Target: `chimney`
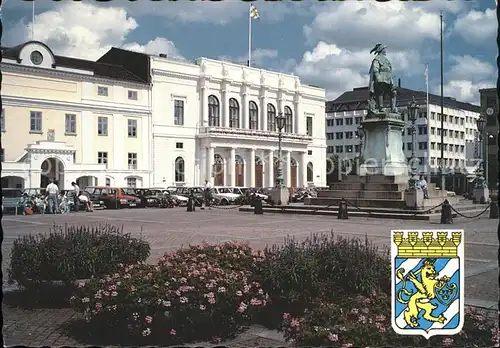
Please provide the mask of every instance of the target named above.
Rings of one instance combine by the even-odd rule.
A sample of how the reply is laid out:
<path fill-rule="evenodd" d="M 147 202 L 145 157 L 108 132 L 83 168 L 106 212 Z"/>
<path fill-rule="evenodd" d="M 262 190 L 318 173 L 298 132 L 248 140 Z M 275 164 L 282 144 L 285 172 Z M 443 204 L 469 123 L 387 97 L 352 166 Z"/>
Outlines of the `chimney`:
<path fill-rule="evenodd" d="M 401 88 L 401 78 L 398 78 L 398 87 Z"/>
<path fill-rule="evenodd" d="M 167 54 L 163 53 L 161 53 L 160 52 L 159 57 L 163 58 L 167 58 Z"/>

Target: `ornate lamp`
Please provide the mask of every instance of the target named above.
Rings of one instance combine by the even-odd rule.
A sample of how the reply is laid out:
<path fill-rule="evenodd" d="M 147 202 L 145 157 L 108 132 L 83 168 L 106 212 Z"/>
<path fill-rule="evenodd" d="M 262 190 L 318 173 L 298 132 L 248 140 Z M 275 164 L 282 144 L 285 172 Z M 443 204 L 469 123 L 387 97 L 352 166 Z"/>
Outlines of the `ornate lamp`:
<path fill-rule="evenodd" d="M 479 158 L 481 161 L 481 169 L 476 171 L 477 178 L 476 176 L 475 187 L 478 188 L 482 188 L 487 186 L 487 183 L 485 179 L 483 174 L 487 174 L 483 172 L 484 162 L 488 160 L 487 158 L 483 158 L 483 150 L 486 139 L 486 146 L 488 146 L 487 143 L 488 139 L 484 137 L 484 133 L 486 124 L 486 119 L 482 113 L 476 121 L 478 132 L 478 136 L 480 144 Z"/>
<path fill-rule="evenodd" d="M 484 132 L 486 123 L 486 119 L 485 119 L 484 115 L 480 115 L 476 122 L 478 131 L 481 136 L 483 132 Z"/>
<path fill-rule="evenodd" d="M 284 183 L 283 171 L 282 164 L 281 144 L 282 140 L 282 131 L 285 126 L 285 123 L 286 119 L 281 111 L 276 118 L 276 124 L 279 132 L 278 139 L 278 162 L 277 179 L 275 185 L 278 189 L 279 188 L 283 187 Z"/>
<path fill-rule="evenodd" d="M 412 143 L 411 166 L 411 176 L 409 180 L 409 188 L 415 188 L 417 180 L 416 175 L 417 173 L 415 147 L 415 141 L 416 131 L 415 122 L 417 118 L 417 114 L 419 109 L 419 107 L 416 102 L 414 96 L 407 107 L 408 117 L 411 122 L 412 136 Z"/>

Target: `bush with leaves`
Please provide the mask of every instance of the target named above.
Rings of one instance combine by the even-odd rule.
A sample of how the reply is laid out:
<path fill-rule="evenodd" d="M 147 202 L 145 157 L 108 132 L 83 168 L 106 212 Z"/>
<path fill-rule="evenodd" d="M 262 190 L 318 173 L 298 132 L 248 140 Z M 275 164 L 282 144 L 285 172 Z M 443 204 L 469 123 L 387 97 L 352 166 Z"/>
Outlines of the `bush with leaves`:
<path fill-rule="evenodd" d="M 465 312 L 465 323 L 463 329 L 459 334 L 452 336 L 433 336 L 428 340 L 420 336 L 404 336 L 396 334 L 392 329 L 390 316 L 388 316 L 388 309 L 391 305 L 390 298 L 385 295 L 374 292 L 370 297 L 360 296 L 345 301 L 343 305 L 325 302 L 310 310 L 305 311 L 304 315 L 300 317 L 294 317 L 288 313 L 283 314 L 282 329 L 288 342 L 296 346 L 372 347 L 401 346 L 426 347 L 431 346 L 468 346 L 485 347 L 499 344 L 499 337 L 498 322 L 487 318 L 485 313 L 477 309 L 467 308 Z"/>
<path fill-rule="evenodd" d="M 51 283 L 55 281 L 60 281 L 68 285 L 79 279 L 86 279 L 111 273 L 115 271 L 120 263 L 127 264 L 145 260 L 149 257 L 150 251 L 149 243 L 131 236 L 118 227 L 110 225 L 82 226 L 68 226 L 54 226 L 48 236 L 43 234 L 22 236 L 14 241 L 8 271 L 9 283 L 16 283 L 24 288 L 35 289 L 45 283 Z"/>
<path fill-rule="evenodd" d="M 227 243 L 219 246 L 193 246 L 175 253 L 165 255 L 156 266 L 142 264 L 124 267 L 114 274 L 101 279 L 93 279 L 80 287 L 72 299 L 73 306 L 83 314 L 86 320 L 101 327 L 105 326 L 123 332 L 128 332 L 133 339 L 141 338 L 143 343 L 160 342 L 164 345 L 200 340 L 210 340 L 217 343 L 223 338 L 236 334 L 242 327 L 251 323 L 253 318 L 267 305 L 268 297 L 258 282 L 253 281 L 250 277 L 250 272 L 244 271 L 251 261 L 258 258 L 258 254 L 252 255 L 250 247 L 234 243 Z"/>

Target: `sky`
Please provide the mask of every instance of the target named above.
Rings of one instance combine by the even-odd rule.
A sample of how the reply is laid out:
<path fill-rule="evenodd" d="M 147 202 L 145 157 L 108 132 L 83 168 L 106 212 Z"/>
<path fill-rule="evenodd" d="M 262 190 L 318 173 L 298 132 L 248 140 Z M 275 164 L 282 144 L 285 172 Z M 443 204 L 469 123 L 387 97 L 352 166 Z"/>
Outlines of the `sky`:
<path fill-rule="evenodd" d="M 429 65 L 429 89 L 431 93 L 440 94 L 440 12 L 443 12 L 444 52 L 444 94 L 465 102 L 479 103 L 479 89 L 496 86 L 497 70 L 495 64 L 498 53 L 496 42 L 497 21 L 494 0 L 451 0 L 378 2 L 371 0 L 324 1 L 302 0 L 267 1 L 258 0 L 251 3 L 258 9 L 260 18 L 252 21 L 252 65 L 259 68 L 295 74 L 305 83 L 326 88 L 328 100 L 333 100 L 344 92 L 368 85 L 368 73 L 372 56 L 369 52 L 377 42 L 387 45 L 387 54 L 392 63 L 396 80 L 400 77 L 402 87 L 425 91 L 425 64 Z M 111 47 L 119 47 L 153 54 L 166 53 L 172 58 L 193 61 L 200 56 L 244 63 L 248 55 L 248 35 L 249 3 L 237 0 L 209 1 L 120 1 L 100 2 L 85 0 L 79 2 L 65 1 L 35 0 L 34 39 L 45 43 L 57 54 L 86 59 L 97 59 Z M 2 15 L 4 31 L 2 46 L 13 46 L 32 39 L 32 3 L 18 0 L 4 0 Z"/>

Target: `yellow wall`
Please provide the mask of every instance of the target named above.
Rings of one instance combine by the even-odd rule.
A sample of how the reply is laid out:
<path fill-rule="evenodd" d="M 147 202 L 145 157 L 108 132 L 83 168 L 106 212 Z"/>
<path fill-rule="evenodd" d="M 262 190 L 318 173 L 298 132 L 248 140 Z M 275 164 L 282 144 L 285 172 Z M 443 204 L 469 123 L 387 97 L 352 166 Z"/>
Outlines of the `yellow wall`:
<path fill-rule="evenodd" d="M 80 102 L 81 100 L 81 83 L 76 81 L 72 81 L 64 79 L 58 79 L 29 75 L 14 74 L 14 73 L 3 73 L 2 90 L 2 94 L 8 96 L 40 99 L 57 101 Z"/>

